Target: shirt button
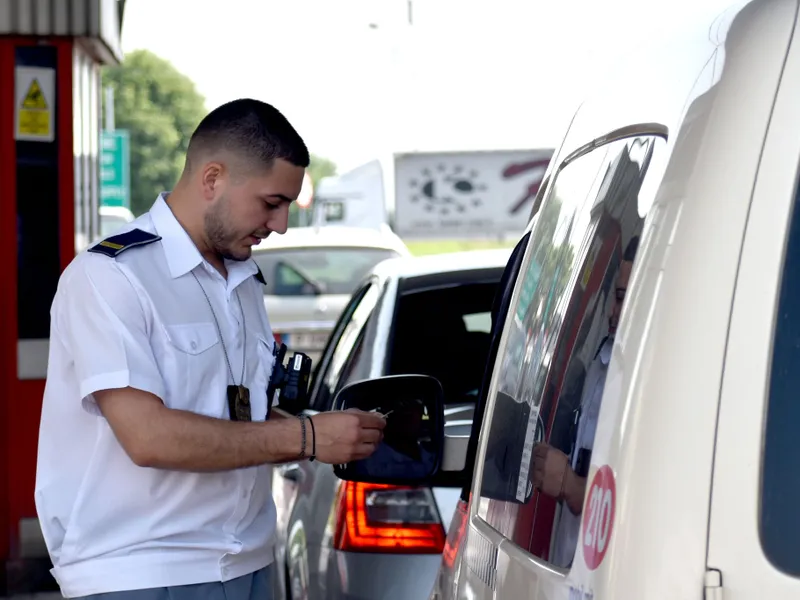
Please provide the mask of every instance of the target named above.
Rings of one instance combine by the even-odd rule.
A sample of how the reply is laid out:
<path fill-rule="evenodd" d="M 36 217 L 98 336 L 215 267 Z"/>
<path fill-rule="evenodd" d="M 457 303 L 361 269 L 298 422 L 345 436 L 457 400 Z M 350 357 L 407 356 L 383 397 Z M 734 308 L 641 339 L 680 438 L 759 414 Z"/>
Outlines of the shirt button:
<path fill-rule="evenodd" d="M 197 348 L 197 343 L 196 341 L 192 341 L 191 343 L 191 347 L 193 350 Z"/>

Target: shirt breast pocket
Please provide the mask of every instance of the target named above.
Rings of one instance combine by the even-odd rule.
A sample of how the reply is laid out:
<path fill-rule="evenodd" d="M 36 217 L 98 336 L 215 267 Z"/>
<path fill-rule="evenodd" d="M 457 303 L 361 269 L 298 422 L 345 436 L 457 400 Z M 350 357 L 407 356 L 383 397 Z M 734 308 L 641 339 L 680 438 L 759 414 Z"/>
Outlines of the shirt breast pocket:
<path fill-rule="evenodd" d="M 225 390 L 220 390 L 220 374 L 228 372 L 220 370 L 220 361 L 224 361 L 218 333 L 215 326 L 210 323 L 190 323 L 175 325 L 165 325 L 166 334 L 170 343 L 169 364 L 166 376 L 168 392 L 167 405 L 171 408 L 181 409 L 216 417 L 222 417 L 225 406 Z"/>

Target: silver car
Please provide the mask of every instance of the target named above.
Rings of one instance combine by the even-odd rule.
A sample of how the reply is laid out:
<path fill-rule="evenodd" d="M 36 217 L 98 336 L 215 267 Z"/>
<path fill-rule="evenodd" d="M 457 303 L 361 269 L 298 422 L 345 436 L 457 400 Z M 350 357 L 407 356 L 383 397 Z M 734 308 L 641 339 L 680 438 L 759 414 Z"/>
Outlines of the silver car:
<path fill-rule="evenodd" d="M 267 283 L 264 289 L 265 304 L 276 339 L 286 345 L 289 352 L 306 352 L 314 361 L 318 358 L 341 311 L 347 303 L 353 291 L 368 271 L 380 261 L 409 254 L 405 244 L 390 229 L 378 230 L 365 228 L 326 226 L 290 228 L 285 234 L 270 236 L 253 249 L 253 258 L 259 266 Z"/>
<path fill-rule="evenodd" d="M 437 377 L 444 390 L 447 433 L 469 435 L 474 404 L 489 353 L 492 307 L 499 282 L 511 249 L 458 253 L 416 258 L 402 258 L 380 262 L 362 282 L 343 311 L 320 360 L 311 389 L 311 413 L 329 410 L 338 391 L 350 382 L 393 374 L 421 374 Z M 455 476 L 449 487 L 410 487 L 341 482 L 329 465 L 306 461 L 277 466 L 273 478 L 273 492 L 277 507 L 277 542 L 275 546 L 275 598 L 298 599 L 409 600 L 428 598 L 441 560 L 448 527 L 456 507 L 462 482 Z"/>

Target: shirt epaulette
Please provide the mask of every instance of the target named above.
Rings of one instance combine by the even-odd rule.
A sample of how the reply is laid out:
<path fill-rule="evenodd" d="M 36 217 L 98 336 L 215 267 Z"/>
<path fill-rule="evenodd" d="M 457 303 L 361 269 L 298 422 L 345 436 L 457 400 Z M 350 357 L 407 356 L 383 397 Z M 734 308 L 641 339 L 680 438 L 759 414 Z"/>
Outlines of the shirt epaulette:
<path fill-rule="evenodd" d="M 155 242 L 161 240 L 161 236 L 138 229 L 135 229 L 107 238 L 88 249 L 89 252 L 100 253 L 112 258 L 116 258 L 124 251 L 134 247 L 147 245 Z"/>
<path fill-rule="evenodd" d="M 260 282 L 262 285 L 266 285 L 266 281 L 260 268 L 258 268 L 257 272 L 254 276 L 256 280 Z"/>

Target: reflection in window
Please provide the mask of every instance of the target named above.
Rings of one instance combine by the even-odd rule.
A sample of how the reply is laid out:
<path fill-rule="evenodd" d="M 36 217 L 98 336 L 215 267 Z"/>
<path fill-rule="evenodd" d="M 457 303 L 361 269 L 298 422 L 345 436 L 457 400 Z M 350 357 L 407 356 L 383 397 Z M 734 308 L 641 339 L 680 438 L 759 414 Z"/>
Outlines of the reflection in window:
<path fill-rule="evenodd" d="M 380 298 L 381 291 L 377 284 L 369 284 L 368 288 L 355 307 L 351 307 L 352 314 L 335 346 L 332 356 L 325 373 L 320 374 L 322 378 L 319 393 L 319 398 L 314 399 L 315 406 L 321 406 L 328 410 L 337 390 L 337 384 L 353 350 L 363 334 L 363 330 Z"/>
<path fill-rule="evenodd" d="M 611 143 L 579 158 L 556 173 L 553 187 L 543 204 L 521 272 L 516 303 L 511 310 L 512 319 L 500 357 L 501 370 L 488 437 L 478 514 L 509 539 L 534 555 L 552 561 L 554 546 L 565 534 L 557 528 L 566 510 L 564 503 L 545 495 L 533 485 L 533 448 L 539 441 L 566 455 L 576 467 L 574 449 L 579 420 L 588 418 L 579 412 L 587 379 L 594 377 L 591 370 L 609 333 L 622 255 L 630 240 L 641 233 L 638 194 L 653 152 L 655 138 L 644 137 Z M 568 532 L 571 548 L 559 550 L 558 566 L 569 566 L 577 540 Z"/>

